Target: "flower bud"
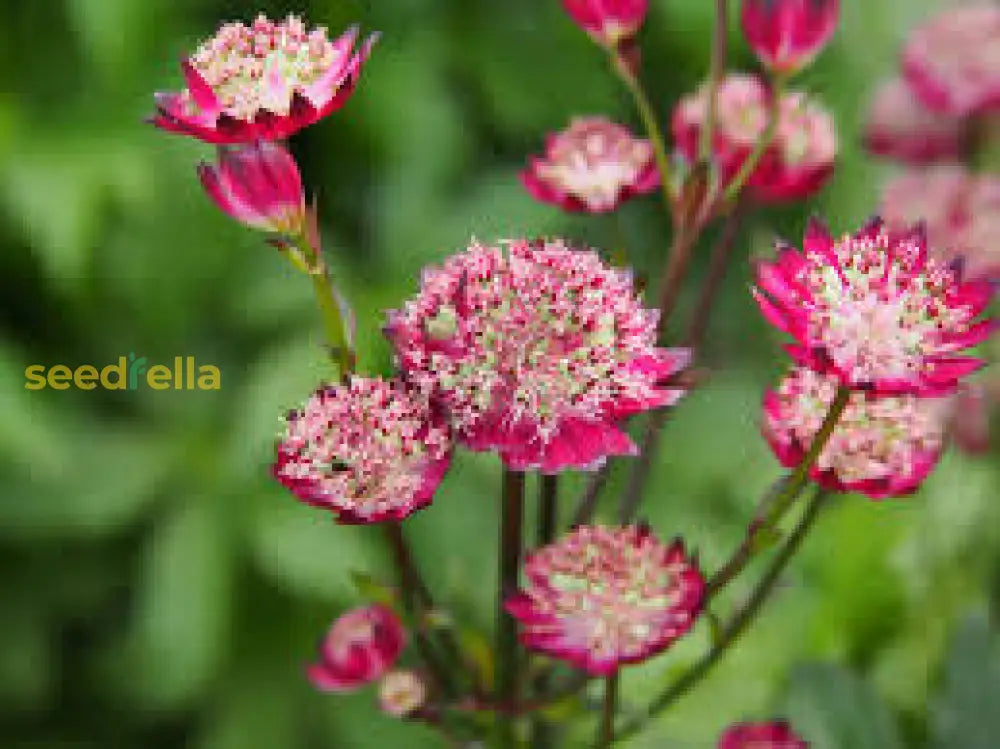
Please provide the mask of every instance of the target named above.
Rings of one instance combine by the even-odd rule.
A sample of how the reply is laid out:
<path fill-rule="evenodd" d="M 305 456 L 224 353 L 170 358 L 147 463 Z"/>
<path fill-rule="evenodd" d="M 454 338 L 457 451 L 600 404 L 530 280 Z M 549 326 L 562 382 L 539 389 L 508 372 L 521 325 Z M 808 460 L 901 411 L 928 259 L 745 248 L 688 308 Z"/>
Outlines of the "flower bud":
<path fill-rule="evenodd" d="M 300 174 L 293 157 L 284 147 L 272 142 L 260 141 L 252 144 L 219 147 L 217 162 L 213 164 L 201 163 L 198 168 L 199 177 L 210 198 L 226 213 L 238 221 L 254 229 L 290 235 L 300 234 L 305 220 L 305 203 Z"/>
<path fill-rule="evenodd" d="M 794 73 L 808 65 L 829 41 L 835 30 L 839 19 L 839 0 L 743 0 L 741 18 L 743 32 L 749 44 L 762 63 L 775 72 L 784 73 Z"/>
<path fill-rule="evenodd" d="M 416 672 L 409 670 L 394 670 L 385 675 L 380 683 L 378 697 L 381 710 L 390 715 L 401 718 L 410 715 L 422 707 L 426 700 L 427 692 L 424 681 Z"/>
<path fill-rule="evenodd" d="M 377 604 L 353 609 L 344 614 L 334 622 L 320 647 L 320 662 L 309 666 L 307 673 L 309 679 L 316 688 L 325 692 L 347 692 L 356 690 L 382 677 L 393 665 L 400 654 L 406 642 L 406 633 L 398 617 L 387 607 Z"/>
<path fill-rule="evenodd" d="M 575 22 L 600 44 L 607 47 L 616 47 L 622 42 L 634 36 L 642 25 L 648 10 L 649 0 L 563 0 L 563 5 Z"/>

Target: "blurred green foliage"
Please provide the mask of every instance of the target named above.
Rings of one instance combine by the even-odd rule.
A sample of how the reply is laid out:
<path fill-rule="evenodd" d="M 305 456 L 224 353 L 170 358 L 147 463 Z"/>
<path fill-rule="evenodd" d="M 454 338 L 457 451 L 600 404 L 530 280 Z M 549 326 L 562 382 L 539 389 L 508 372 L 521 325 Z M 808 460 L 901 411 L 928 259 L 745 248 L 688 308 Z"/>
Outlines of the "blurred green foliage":
<path fill-rule="evenodd" d="M 0 340 L 0 561 L 0 746 L 43 748 L 439 747 L 429 732 L 379 716 L 369 692 L 341 699 L 317 695 L 301 674 L 329 620 L 356 601 L 351 571 L 387 576 L 386 554 L 374 529 L 340 527 L 298 504 L 267 477 L 280 412 L 300 402 L 325 373 L 320 329 L 308 287 L 274 252 L 222 215 L 202 196 L 192 169 L 208 147 L 143 126 L 153 90 L 179 87 L 178 57 L 225 19 L 300 11 L 335 30 L 355 21 L 384 34 L 348 108 L 296 138 L 293 146 L 318 197 L 331 263 L 358 311 L 363 369 L 388 372 L 390 355 L 380 336 L 381 313 L 413 292 L 421 267 L 479 238 L 556 232 L 612 249 L 623 235 L 641 273 L 657 272 L 667 231 L 654 199 L 632 202 L 614 219 L 567 216 L 529 200 L 516 179 L 524 157 L 574 113 L 605 112 L 634 123 L 628 100 L 606 70 L 602 56 L 550 0 L 321 0 L 251 4 L 227 0 L 38 0 L 6 4 L 0 49 L 0 231 L 4 336 Z M 820 525 L 764 616 L 707 683 L 630 747 L 711 747 L 722 726 L 734 720 L 789 715 L 818 749 L 988 749 L 1000 745 L 1000 656 L 994 628 L 1000 597 L 998 467 L 955 454 L 914 499 L 877 504 L 846 496 Z M 778 473 L 757 432 L 759 398 L 779 367 L 776 340 L 755 313 L 745 289 L 749 255 L 764 251 L 775 234 L 798 237 L 808 211 L 823 211 L 838 231 L 871 214 L 884 171 L 859 150 L 858 125 L 873 83 L 892 69 L 899 40 L 933 3 L 845 0 L 842 32 L 805 81 L 836 111 L 843 153 L 837 177 L 817 204 L 758 215 L 747 228 L 718 308 L 704 359 L 716 375 L 678 411 L 668 428 L 645 509 L 663 535 L 684 534 L 710 568 L 738 541 L 754 498 Z M 407 524 L 417 554 L 444 603 L 480 629 L 490 628 L 498 465 L 490 457 L 461 455 L 434 505 Z M 157 363 L 181 354 L 222 368 L 222 391 L 26 391 L 23 371 L 28 364 L 106 364 L 133 350 Z M 645 76 L 664 119 L 674 98 L 697 84 L 707 64 L 711 4 L 700 0 L 655 0 L 643 38 Z M 708 634 L 703 627 L 668 655 L 627 673 L 624 703 L 636 705 L 698 653 Z M 733 65 L 752 64 L 733 27 Z"/>

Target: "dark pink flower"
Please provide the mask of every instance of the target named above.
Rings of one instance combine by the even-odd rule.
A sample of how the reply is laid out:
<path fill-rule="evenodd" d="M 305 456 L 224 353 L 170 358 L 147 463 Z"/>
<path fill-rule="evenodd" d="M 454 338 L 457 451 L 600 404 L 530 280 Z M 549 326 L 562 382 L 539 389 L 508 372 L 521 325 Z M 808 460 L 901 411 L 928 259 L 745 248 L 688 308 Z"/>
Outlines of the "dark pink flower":
<path fill-rule="evenodd" d="M 887 182 L 883 189 L 882 205 L 883 215 L 890 229 L 900 230 L 918 221 L 925 222 L 932 256 L 948 261 L 960 260 L 965 278 L 1000 280 L 1000 244 L 995 240 L 1000 234 L 1000 179 L 990 175 L 969 173 L 963 166 L 942 164 L 907 171 Z"/>
<path fill-rule="evenodd" d="M 912 33 L 903 51 L 903 67 L 907 80 L 925 104 L 936 111 L 962 117 L 1000 106 L 1000 6 L 984 3 L 950 9 L 938 15 Z"/>
<path fill-rule="evenodd" d="M 742 29 L 747 40 L 756 55 L 767 67 L 777 72 L 788 73 L 797 71 L 809 64 L 829 42 L 838 24 L 840 7 L 839 0 L 743 0 L 741 16 Z"/>
<path fill-rule="evenodd" d="M 531 242 L 520 240 L 493 247 L 477 244 L 445 261 L 444 266 L 424 271 L 420 294 L 390 315 L 386 331 L 395 348 L 397 361 L 408 382 L 427 395 L 448 414 L 457 437 L 474 450 L 497 450 L 507 466 L 515 470 L 539 469 L 550 474 L 568 468 L 594 468 L 610 455 L 635 454 L 635 444 L 617 425 L 627 415 L 676 403 L 684 391 L 664 384 L 689 361 L 688 351 L 656 348 L 657 313 L 641 306 L 630 273 L 607 266 L 595 252 L 577 250 L 558 240 Z"/>
<path fill-rule="evenodd" d="M 779 120 L 773 143 L 764 153 L 746 184 L 750 194 L 762 202 L 779 202 L 800 200 L 815 194 L 825 183 L 833 171 L 837 148 L 833 119 L 825 109 L 799 92 L 788 92 L 779 101 Z M 712 155 L 726 184 L 736 176 L 767 128 L 771 96 L 763 82 L 755 76 L 737 73 L 728 75 L 722 82 L 717 93 L 716 126 L 713 132 Z M 677 148 L 690 163 L 697 158 L 701 131 L 708 114 L 708 86 L 702 86 L 698 91 L 679 100 L 672 118 L 672 129 Z"/>
<path fill-rule="evenodd" d="M 655 191 L 660 184 L 653 149 L 648 140 L 636 138 L 624 127 L 602 117 L 583 117 L 574 119 L 567 130 L 548 136 L 544 157 L 531 157 L 528 168 L 520 176 L 530 195 L 541 201 L 555 204 L 566 210 L 596 213 L 613 211 L 625 200 L 635 195 Z"/>
<path fill-rule="evenodd" d="M 855 391 L 848 405 L 810 473 L 811 477 L 822 486 L 834 491 L 855 491 L 876 499 L 906 495 L 916 490 L 937 464 L 942 452 L 950 403 L 947 397 L 933 398 L 910 395 L 881 396 Z M 838 385 L 837 376 L 819 374 L 808 368 L 800 367 L 792 370 L 775 390 L 765 395 L 763 432 L 782 465 L 791 468 L 800 464 L 833 403 Z"/>
<path fill-rule="evenodd" d="M 920 163 L 942 159 L 958 158 L 962 149 L 962 123 L 959 118 L 930 110 L 918 99 L 909 85 L 900 79 L 893 79 L 886 82 L 877 90 L 870 107 L 866 124 L 865 139 L 867 148 L 874 153 L 912 163 Z"/>
<path fill-rule="evenodd" d="M 305 202 L 299 170 L 292 155 L 279 144 L 263 141 L 253 143 L 219 147 L 216 165 L 201 163 L 198 168 L 198 174 L 207 193 L 222 210 L 238 221 L 252 228 L 289 235 L 297 235 L 303 230 L 305 215 Z"/>
<path fill-rule="evenodd" d="M 780 249 L 777 260 L 758 264 L 755 297 L 767 320 L 796 340 L 786 348 L 797 363 L 823 373 L 835 374 L 839 382 L 854 389 L 868 389 L 885 394 L 940 394 L 954 391 L 958 381 L 983 365 L 981 360 L 956 354 L 987 339 L 992 329 L 991 321 L 976 321 L 988 305 L 993 291 L 989 283 L 963 281 L 955 268 L 928 256 L 927 240 L 919 228 L 904 233 L 888 232 L 880 220 L 874 220 L 856 234 L 834 241 L 824 225 L 812 220 L 806 233 L 802 252 L 786 247 Z"/>
<path fill-rule="evenodd" d="M 410 715 L 421 708 L 425 704 L 427 697 L 427 689 L 424 679 L 418 674 L 411 670 L 401 669 L 389 672 L 382 679 L 379 685 L 378 695 L 380 709 L 386 714 L 401 718 Z"/>
<path fill-rule="evenodd" d="M 794 733 L 788 723 L 783 721 L 761 723 L 746 723 L 736 724 L 727 729 L 720 739 L 718 749 L 808 749 L 809 744 Z"/>
<path fill-rule="evenodd" d="M 564 7 L 575 22 L 600 44 L 613 47 L 634 36 L 643 24 L 648 10 L 649 0 L 563 0 Z"/>
<path fill-rule="evenodd" d="M 566 660 L 596 676 L 614 673 L 623 664 L 641 662 L 664 650 L 688 631 L 701 611 L 705 582 L 694 561 L 688 558 L 680 540 L 664 546 L 645 527 L 624 527 L 580 526 L 558 541 L 529 554 L 525 563 L 526 587 L 506 601 L 506 610 L 522 624 L 520 639 L 526 647 Z"/>
<path fill-rule="evenodd" d="M 393 666 L 406 644 L 406 633 L 401 622 L 391 609 L 377 604 L 366 607 L 351 609 L 334 622 L 320 646 L 320 661 L 308 667 L 307 676 L 316 688 L 325 692 L 348 692 L 357 690 L 379 679 Z"/>
<path fill-rule="evenodd" d="M 328 385 L 318 390 L 300 410 L 292 411 L 287 417 L 285 430 L 277 446 L 277 460 L 273 470 L 275 477 L 306 503 L 333 511 L 341 523 L 368 523 L 400 520 L 429 504 L 449 465 L 451 444 L 447 430 L 440 423 L 422 397 L 404 390 L 398 383 L 354 376 L 345 384 Z"/>
<path fill-rule="evenodd" d="M 227 23 L 182 64 L 186 85 L 180 92 L 156 94 L 157 115 L 150 121 L 162 129 L 187 135 L 215 144 L 249 143 L 258 140 L 282 140 L 343 106 L 355 88 L 362 67 L 377 37 L 371 35 L 356 52 L 352 52 L 359 31 L 353 27 L 333 42 L 329 41 L 324 26 L 309 30 L 298 17 L 291 15 L 283 22 L 276 23 L 261 15 L 249 26 L 239 23 Z"/>

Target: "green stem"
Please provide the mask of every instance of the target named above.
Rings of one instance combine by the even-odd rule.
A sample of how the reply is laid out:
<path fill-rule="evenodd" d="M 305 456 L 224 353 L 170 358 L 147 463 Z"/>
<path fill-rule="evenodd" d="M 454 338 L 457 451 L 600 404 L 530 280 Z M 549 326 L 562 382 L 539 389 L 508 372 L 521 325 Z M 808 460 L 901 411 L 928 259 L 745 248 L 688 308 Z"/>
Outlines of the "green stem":
<path fill-rule="evenodd" d="M 551 543 L 555 536 L 558 516 L 558 475 L 541 474 L 539 480 L 539 493 L 537 545 L 542 546 Z M 532 724 L 532 749 L 548 749 L 553 746 L 555 738 L 554 727 L 542 716 L 536 715 Z M 542 672 L 535 678 L 533 686 L 536 698 L 543 698 L 549 688 L 551 673 L 547 670 Z"/>
<path fill-rule="evenodd" d="M 716 123 L 718 106 L 717 97 L 721 80 L 724 74 L 728 50 L 728 0 L 716 0 L 715 24 L 713 34 L 708 93 L 707 114 L 705 124 L 700 134 L 699 153 L 699 159 L 705 163 L 711 158 L 713 136 Z"/>
<path fill-rule="evenodd" d="M 722 657 L 746 630 L 752 622 L 775 587 L 778 580 L 816 520 L 829 495 L 820 490 L 808 505 L 802 517 L 785 544 L 780 550 L 746 603 L 721 631 L 718 639 L 712 649 L 651 702 L 645 714 L 632 720 L 614 737 L 615 741 L 626 739 L 640 732 L 652 719 L 686 695 L 705 678 Z"/>
<path fill-rule="evenodd" d="M 524 495 L 524 473 L 505 469 L 503 475 L 498 570 L 499 574 L 496 619 L 496 641 L 497 663 L 495 681 L 495 701 L 501 704 L 516 704 L 519 700 L 519 671 L 516 622 L 505 610 L 504 601 L 517 590 L 521 551 Z M 496 714 L 495 746 L 499 749 L 509 749 L 516 746 L 514 726 L 512 715 Z"/>
<path fill-rule="evenodd" d="M 605 689 L 601 722 L 599 736 L 597 745 L 598 749 L 610 747 L 614 739 L 614 720 L 616 709 L 619 684 L 619 671 L 617 670 L 605 678 Z"/>

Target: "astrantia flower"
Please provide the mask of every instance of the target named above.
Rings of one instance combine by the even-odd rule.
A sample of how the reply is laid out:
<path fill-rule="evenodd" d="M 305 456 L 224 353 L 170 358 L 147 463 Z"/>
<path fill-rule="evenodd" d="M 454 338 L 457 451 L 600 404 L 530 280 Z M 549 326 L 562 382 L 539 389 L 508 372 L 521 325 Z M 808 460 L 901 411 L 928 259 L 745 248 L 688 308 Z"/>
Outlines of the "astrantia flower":
<path fill-rule="evenodd" d="M 881 396 L 855 391 L 810 474 L 820 485 L 835 491 L 856 491 L 877 499 L 908 494 L 917 489 L 938 462 L 942 451 L 949 407 L 949 398 L 918 397 L 913 395 Z M 800 464 L 830 409 L 838 387 L 838 379 L 832 375 L 823 375 L 802 367 L 793 370 L 774 391 L 769 391 L 764 400 L 764 433 L 781 464 L 791 468 Z"/>
<path fill-rule="evenodd" d="M 340 523 L 365 523 L 400 520 L 430 503 L 450 461 L 450 440 L 447 430 L 439 423 L 422 397 L 404 391 L 398 384 L 378 379 L 352 377 L 347 384 L 328 385 L 318 390 L 301 409 L 289 413 L 284 433 L 277 447 L 277 461 L 273 470 L 275 477 L 303 501 L 335 512 Z"/>
<path fill-rule="evenodd" d="M 839 18 L 839 0 L 742 0 L 741 24 L 745 37 L 758 58 L 768 67 L 775 71 L 787 73 L 797 71 L 811 62 L 827 44 L 835 31 Z"/>
<path fill-rule="evenodd" d="M 392 667 L 405 646 L 406 634 L 401 622 L 391 609 L 380 604 L 350 610 L 335 621 L 320 646 L 320 661 L 307 669 L 307 677 L 317 689 L 327 692 L 347 692 L 356 690 L 378 679 Z"/>
<path fill-rule="evenodd" d="M 866 125 L 865 139 L 868 150 L 880 155 L 915 163 L 959 157 L 962 147 L 962 123 L 958 118 L 928 109 L 916 96 L 910 86 L 902 80 L 893 79 L 884 83 L 877 91 L 872 101 Z"/>
<path fill-rule="evenodd" d="M 292 155 L 281 145 L 265 141 L 219 147 L 217 163 L 213 165 L 205 163 L 199 165 L 198 174 L 207 193 L 222 210 L 238 221 L 252 228 L 277 233 L 295 235 L 302 231 L 305 218 L 305 201 L 299 171 Z"/>
<path fill-rule="evenodd" d="M 633 37 L 642 25 L 648 10 L 649 0 L 563 0 L 563 5 L 575 22 L 600 44 L 613 47 L 625 40 Z"/>
<path fill-rule="evenodd" d="M 929 256 L 923 232 L 889 233 L 877 219 L 854 235 L 846 235 L 835 242 L 823 225 L 811 220 L 804 242 L 804 252 L 782 247 L 776 262 L 758 265 L 756 298 L 767 320 L 797 341 L 786 348 L 796 361 L 819 372 L 835 374 L 841 383 L 854 389 L 870 389 L 884 393 L 941 393 L 953 390 L 960 379 L 981 366 L 981 360 L 955 354 L 988 338 L 992 324 L 975 320 L 988 305 L 993 289 L 986 282 L 963 282 L 955 269 Z"/>
<path fill-rule="evenodd" d="M 779 120 L 773 143 L 764 153 L 747 183 L 748 190 L 758 200 L 772 202 L 800 200 L 818 192 L 832 172 L 837 149 L 833 119 L 825 109 L 801 93 L 791 92 L 782 96 L 779 103 Z M 716 125 L 713 131 L 712 156 L 720 170 L 722 179 L 726 184 L 734 178 L 765 132 L 769 117 L 771 95 L 762 81 L 754 76 L 743 74 L 730 74 L 721 83 L 717 92 Z M 708 86 L 702 86 L 698 91 L 680 100 L 673 114 L 672 129 L 677 147 L 689 162 L 697 159 L 701 132 L 708 113 Z"/>
<path fill-rule="evenodd" d="M 958 116 L 966 116 L 1000 106 L 1000 7 L 985 3 L 954 8 L 939 14 L 911 34 L 903 52 L 903 68 L 908 81 L 926 105 L 935 110 Z"/>
<path fill-rule="evenodd" d="M 427 690 L 424 680 L 414 671 L 402 669 L 389 672 L 381 680 L 378 691 L 379 705 L 383 712 L 396 717 L 404 717 L 411 714 L 423 706 L 427 697 Z"/>
<path fill-rule="evenodd" d="M 996 241 L 1000 233 L 1000 179 L 986 174 L 974 175 L 959 165 L 942 164 L 905 172 L 886 183 L 883 189 L 882 206 L 883 215 L 890 229 L 900 229 L 919 221 L 925 221 L 931 255 L 947 261 L 960 259 L 964 277 L 971 279 L 1000 279 L 1000 244 Z"/>
<path fill-rule="evenodd" d="M 239 23 L 227 23 L 182 64 L 187 87 L 179 92 L 156 94 L 157 115 L 151 121 L 158 127 L 218 144 L 247 143 L 260 139 L 280 140 L 328 115 L 343 105 L 354 90 L 362 67 L 376 38 L 372 36 L 365 40 L 358 51 L 351 53 L 359 31 L 354 27 L 331 43 L 323 26 L 309 30 L 302 20 L 293 15 L 278 24 L 261 15 L 249 26 Z"/>
<path fill-rule="evenodd" d="M 668 546 L 658 541 L 645 527 L 621 527 L 581 526 L 556 542 L 529 554 L 525 563 L 526 587 L 506 601 L 506 610 L 522 624 L 520 639 L 526 647 L 565 659 L 594 675 L 607 675 L 617 670 L 620 665 L 642 661 L 660 652 L 689 630 L 701 609 L 705 583 L 695 563 L 687 557 L 680 540 Z"/>
<path fill-rule="evenodd" d="M 809 744 L 795 734 L 787 722 L 781 721 L 776 722 L 736 724 L 727 729 L 720 739 L 718 749 L 808 749 Z"/>
<path fill-rule="evenodd" d="M 399 365 L 411 385 L 432 397 L 449 415 L 457 436 L 474 450 L 497 450 L 510 469 L 537 469 L 551 473 L 568 467 L 591 468 L 610 455 L 633 454 L 636 447 L 616 423 L 633 413 L 673 404 L 683 392 L 662 384 L 688 363 L 688 351 L 656 348 L 657 313 L 644 308 L 636 296 L 631 274 L 605 265 L 595 252 L 576 250 L 559 241 L 515 241 L 496 248 L 475 244 L 466 251 L 449 258 L 442 267 L 425 271 L 419 295 L 391 314 L 386 332 L 394 344 Z"/>
<path fill-rule="evenodd" d="M 531 157 L 528 169 L 522 173 L 522 180 L 529 192 L 538 200 L 555 204 L 569 211 L 584 211 L 594 213 L 612 211 L 631 196 L 655 191 L 659 184 L 653 149 L 648 140 L 635 138 L 626 128 L 602 117 L 575 118 L 567 130 L 549 136 L 544 157 Z"/>

